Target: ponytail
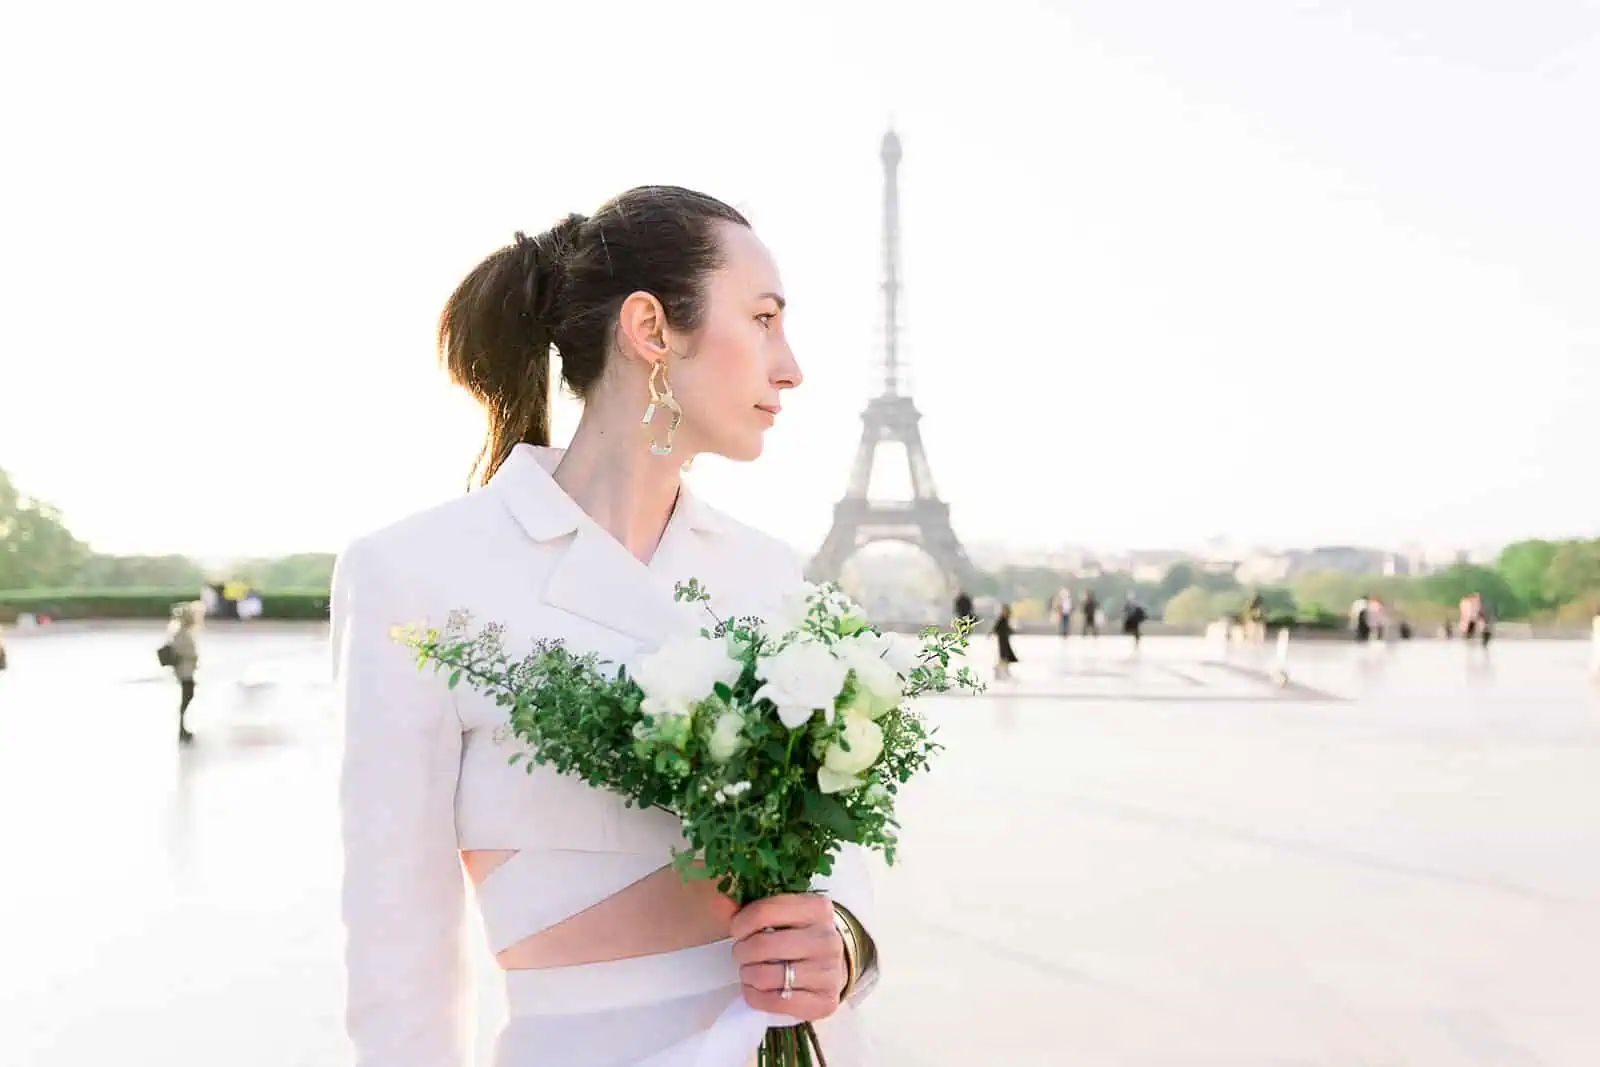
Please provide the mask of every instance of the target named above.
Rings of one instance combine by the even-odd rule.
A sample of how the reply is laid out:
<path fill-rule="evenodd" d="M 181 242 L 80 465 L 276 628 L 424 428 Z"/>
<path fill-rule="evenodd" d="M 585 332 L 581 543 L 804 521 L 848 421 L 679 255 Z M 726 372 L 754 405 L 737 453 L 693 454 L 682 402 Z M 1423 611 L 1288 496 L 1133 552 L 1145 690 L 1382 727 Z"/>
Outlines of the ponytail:
<path fill-rule="evenodd" d="M 469 477 L 485 485 L 519 442 L 542 446 L 550 444 L 551 349 L 559 332 L 560 302 L 565 256 L 584 217 L 572 214 L 551 229 L 531 239 L 519 232 L 512 243 L 491 254 L 462 280 L 448 300 L 439 321 L 437 338 L 440 360 L 452 381 L 469 391 L 483 406 L 486 414 L 486 437 Z"/>

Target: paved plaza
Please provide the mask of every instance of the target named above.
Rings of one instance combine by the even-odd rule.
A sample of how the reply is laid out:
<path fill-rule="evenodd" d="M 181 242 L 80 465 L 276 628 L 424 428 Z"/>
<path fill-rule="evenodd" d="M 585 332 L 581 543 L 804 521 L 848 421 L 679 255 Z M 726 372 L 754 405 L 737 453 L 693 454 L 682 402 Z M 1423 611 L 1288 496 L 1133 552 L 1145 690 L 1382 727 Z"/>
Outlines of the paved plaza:
<path fill-rule="evenodd" d="M 879 877 L 885 979 L 870 1003 L 882 1067 L 1177 1067 L 1593 1066 L 1600 1059 L 1600 690 L 1590 682 L 1587 644 L 1502 641 L 1485 658 L 1458 643 L 1415 642 L 1365 650 L 1337 642 L 1291 647 L 1288 685 L 1275 683 L 1272 650 L 1227 652 L 1198 639 L 1149 640 L 1136 657 L 1123 640 L 1023 638 L 1016 680 L 930 706 L 948 751 L 905 803 L 902 861 Z M 11 669 L 0 675 L 0 820 L 9 874 L 0 885 L 0 1067 L 341 1067 L 349 1062 L 341 1034 L 335 790 L 338 750 L 322 635 L 314 629 L 210 630 L 191 750 L 175 745 L 175 688 L 154 664 L 158 630 L 116 629 L 11 638 Z M 479 1013 L 485 1035 L 500 1022 L 499 1008 L 485 992 Z"/>

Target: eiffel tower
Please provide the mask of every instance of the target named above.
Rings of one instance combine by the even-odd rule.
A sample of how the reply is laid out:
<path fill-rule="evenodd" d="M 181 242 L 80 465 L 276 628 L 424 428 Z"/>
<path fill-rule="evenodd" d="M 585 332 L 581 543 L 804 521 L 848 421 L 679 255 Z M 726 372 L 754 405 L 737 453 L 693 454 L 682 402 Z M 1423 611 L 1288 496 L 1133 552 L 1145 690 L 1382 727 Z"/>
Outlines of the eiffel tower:
<path fill-rule="evenodd" d="M 898 541 L 916 545 L 932 558 L 956 589 L 974 590 L 977 573 L 950 524 L 949 507 L 937 495 L 918 426 L 921 416 L 911 399 L 905 364 L 899 351 L 900 243 L 898 172 L 902 151 L 898 135 L 891 129 L 883 139 L 881 153 L 884 170 L 883 282 L 882 393 L 869 401 L 863 415 L 863 430 L 844 497 L 835 505 L 832 528 L 805 572 L 811 581 L 837 580 L 847 560 L 865 545 L 884 541 Z M 876 451 L 890 442 L 902 445 L 909 466 L 911 499 L 887 502 L 868 499 Z"/>

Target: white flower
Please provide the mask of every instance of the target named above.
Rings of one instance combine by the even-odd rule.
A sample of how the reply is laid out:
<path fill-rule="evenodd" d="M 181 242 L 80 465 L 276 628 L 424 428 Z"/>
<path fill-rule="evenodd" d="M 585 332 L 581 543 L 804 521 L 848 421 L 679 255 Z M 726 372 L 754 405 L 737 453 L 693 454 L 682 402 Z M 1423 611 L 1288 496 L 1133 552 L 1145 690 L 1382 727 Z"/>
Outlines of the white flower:
<path fill-rule="evenodd" d="M 773 641 L 780 639 L 785 635 L 799 628 L 809 612 L 811 598 L 816 588 L 810 583 L 802 583 L 785 592 L 771 611 L 766 614 L 759 629 Z"/>
<path fill-rule="evenodd" d="M 756 674 L 764 683 L 755 694 L 755 698 L 770 700 L 777 708 L 779 718 L 788 729 L 797 729 L 812 717 L 816 710 L 822 709 L 830 719 L 834 703 L 843 687 L 849 668 L 825 645 L 814 642 L 797 642 L 757 661 Z"/>
<path fill-rule="evenodd" d="M 854 639 L 874 655 L 884 660 L 901 676 L 906 677 L 922 662 L 923 646 L 919 640 L 900 633 L 873 634 L 863 632 Z"/>
<path fill-rule="evenodd" d="M 640 706 L 643 713 L 655 716 L 688 715 L 696 704 L 712 696 L 716 683 L 734 685 L 742 670 L 742 662 L 731 653 L 729 641 L 725 638 L 709 638 L 696 635 L 670 640 L 653 652 L 641 658 L 631 672 L 631 676 L 646 696 Z"/>
<path fill-rule="evenodd" d="M 836 648 L 840 656 L 854 672 L 855 690 L 851 704 L 843 710 L 846 714 L 876 719 L 897 707 L 903 698 L 904 684 L 900 673 L 882 656 L 878 639 L 872 634 L 862 634 L 839 642 Z"/>
<path fill-rule="evenodd" d="M 884 735 L 875 722 L 864 718 L 850 717 L 845 720 L 841 739 L 829 744 L 818 777 L 819 788 L 825 793 L 844 792 L 864 784 L 859 775 L 870 768 L 882 754 Z"/>
<path fill-rule="evenodd" d="M 735 755 L 743 745 L 742 731 L 745 724 L 743 716 L 736 711 L 729 710 L 722 713 L 715 723 L 707 744 L 709 755 L 715 763 L 725 763 Z"/>

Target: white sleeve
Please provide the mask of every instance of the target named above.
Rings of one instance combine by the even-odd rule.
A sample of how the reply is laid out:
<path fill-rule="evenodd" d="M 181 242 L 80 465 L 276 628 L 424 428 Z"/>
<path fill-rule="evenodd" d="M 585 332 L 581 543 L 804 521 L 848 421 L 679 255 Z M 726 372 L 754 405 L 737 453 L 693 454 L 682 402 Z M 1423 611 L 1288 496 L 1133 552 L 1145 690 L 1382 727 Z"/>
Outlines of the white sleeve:
<path fill-rule="evenodd" d="M 844 906 L 870 934 L 875 921 L 875 898 L 870 873 L 867 867 L 866 850 L 858 845 L 846 842 L 840 845 L 839 853 L 834 857 L 832 872 L 826 876 L 819 876 L 813 879 L 813 889 L 824 894 L 832 901 Z"/>
<path fill-rule="evenodd" d="M 417 608 L 406 583 L 373 560 L 371 543 L 356 543 L 339 558 L 332 585 L 331 633 L 335 680 L 342 707 L 344 744 L 339 785 L 344 863 L 342 900 L 347 976 L 345 1018 L 356 1067 L 464 1067 L 468 1063 L 464 921 L 465 886 L 457 845 L 454 811 L 462 744 L 461 724 L 447 690 L 390 634 L 393 626 L 425 621 L 408 615 Z"/>

